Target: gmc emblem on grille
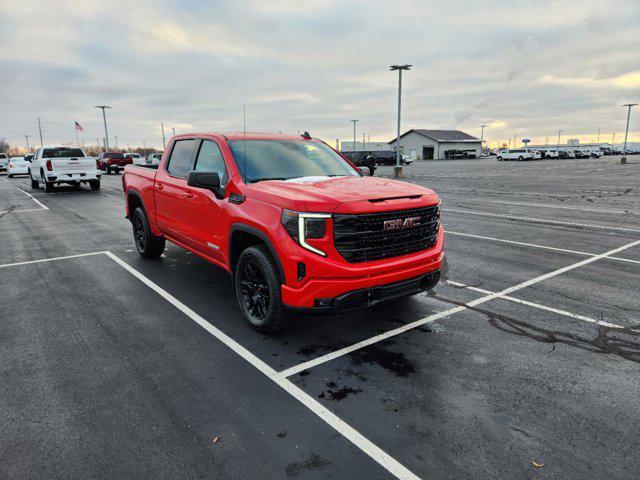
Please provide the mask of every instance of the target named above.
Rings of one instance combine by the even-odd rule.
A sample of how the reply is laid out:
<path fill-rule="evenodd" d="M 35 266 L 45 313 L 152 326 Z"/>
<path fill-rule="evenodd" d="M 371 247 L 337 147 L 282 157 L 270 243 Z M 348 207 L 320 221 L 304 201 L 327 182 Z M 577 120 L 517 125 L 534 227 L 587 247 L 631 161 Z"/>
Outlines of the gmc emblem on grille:
<path fill-rule="evenodd" d="M 421 222 L 421 217 L 409 217 L 404 219 L 398 219 L 388 220 L 383 223 L 383 231 L 392 230 L 396 230 L 414 227 L 420 226 Z"/>

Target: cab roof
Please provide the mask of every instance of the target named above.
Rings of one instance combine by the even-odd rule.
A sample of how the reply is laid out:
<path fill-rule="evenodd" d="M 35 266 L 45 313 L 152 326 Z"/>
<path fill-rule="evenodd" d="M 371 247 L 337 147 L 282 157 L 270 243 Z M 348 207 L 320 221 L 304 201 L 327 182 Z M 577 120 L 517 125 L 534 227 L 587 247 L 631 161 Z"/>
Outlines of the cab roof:
<path fill-rule="evenodd" d="M 276 133 L 260 132 L 226 131 L 228 132 L 207 132 L 193 133 L 177 135 L 176 137 L 183 137 L 203 135 L 222 136 L 228 140 L 240 140 L 244 139 L 249 140 L 303 140 L 306 138 L 301 135 L 296 135 Z"/>

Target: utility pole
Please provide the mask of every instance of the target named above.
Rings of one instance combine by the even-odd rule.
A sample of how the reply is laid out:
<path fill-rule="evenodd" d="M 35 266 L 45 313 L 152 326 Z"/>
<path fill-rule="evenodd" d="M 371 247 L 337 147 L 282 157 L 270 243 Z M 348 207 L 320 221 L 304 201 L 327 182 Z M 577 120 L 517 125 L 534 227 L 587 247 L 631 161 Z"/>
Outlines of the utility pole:
<path fill-rule="evenodd" d="M 558 131 L 558 135 L 557 146 L 559 149 L 560 143 L 561 134 L 564 130 L 563 129 L 559 129 Z"/>
<path fill-rule="evenodd" d="M 336 139 L 336 144 L 335 142 L 336 147 L 336 151 L 340 151 L 340 143 L 339 139 Z"/>
<path fill-rule="evenodd" d="M 399 75 L 398 90 L 398 100 L 397 123 L 396 157 L 396 164 L 394 168 L 394 177 L 399 178 L 404 177 L 403 170 L 401 163 L 400 134 L 401 128 L 401 102 L 402 80 L 402 74 L 403 70 L 410 70 L 412 65 L 405 64 L 403 65 L 394 65 L 390 66 L 390 71 L 398 71 Z"/>
<path fill-rule="evenodd" d="M 633 103 L 622 105 L 628 108 L 627 120 L 626 125 L 624 144 L 623 151 L 623 155 L 621 159 L 621 164 L 626 164 L 626 156 L 627 142 L 629 126 L 631 108 L 634 106 L 639 105 L 637 103 Z"/>
<path fill-rule="evenodd" d="M 481 125 L 481 154 L 484 150 L 484 130 L 486 127 L 486 125 Z"/>
<path fill-rule="evenodd" d="M 107 126 L 105 109 L 111 109 L 111 107 L 106 105 L 98 105 L 93 107 L 102 109 L 103 118 L 105 133 L 105 152 L 109 152 L 108 133 Z"/>
<path fill-rule="evenodd" d="M 43 140 L 41 126 L 40 118 L 39 116 L 37 117 L 38 121 L 39 132 L 41 147 L 43 147 Z"/>
<path fill-rule="evenodd" d="M 26 141 L 27 153 L 28 155 L 30 152 L 29 140 L 30 135 L 24 135 Z"/>
<path fill-rule="evenodd" d="M 115 149 L 118 150 L 118 137 L 116 134 L 115 139 Z"/>
<path fill-rule="evenodd" d="M 351 121 L 353 124 L 353 140 L 352 151 L 355 151 L 356 149 L 356 123 L 360 121 L 358 120 L 351 120 Z"/>
<path fill-rule="evenodd" d="M 514 132 L 513 145 L 515 149 L 516 147 L 516 132 Z"/>
<path fill-rule="evenodd" d="M 612 151 L 614 147 L 615 137 L 616 133 L 614 132 L 612 132 L 612 138 L 611 145 Z"/>
<path fill-rule="evenodd" d="M 597 139 L 597 143 L 599 143 L 601 130 L 601 127 L 599 127 L 598 130 Z"/>
<path fill-rule="evenodd" d="M 362 133 L 363 141 L 362 143 L 363 147 L 363 151 L 366 150 L 366 136 L 364 132 Z"/>
<path fill-rule="evenodd" d="M 164 127 L 163 122 L 161 122 L 162 137 L 163 145 L 163 150 L 166 149 L 166 143 Z"/>

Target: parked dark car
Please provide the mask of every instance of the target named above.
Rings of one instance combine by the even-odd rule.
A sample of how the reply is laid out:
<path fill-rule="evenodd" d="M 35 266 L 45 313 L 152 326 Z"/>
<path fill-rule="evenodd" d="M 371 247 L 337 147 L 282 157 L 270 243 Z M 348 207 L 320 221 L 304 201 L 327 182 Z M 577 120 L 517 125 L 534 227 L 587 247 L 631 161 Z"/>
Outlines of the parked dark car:
<path fill-rule="evenodd" d="M 376 163 L 371 151 L 351 151 L 349 152 L 341 152 L 342 155 L 350 161 L 357 167 L 369 167 L 370 176 L 373 176 L 376 169 Z"/>

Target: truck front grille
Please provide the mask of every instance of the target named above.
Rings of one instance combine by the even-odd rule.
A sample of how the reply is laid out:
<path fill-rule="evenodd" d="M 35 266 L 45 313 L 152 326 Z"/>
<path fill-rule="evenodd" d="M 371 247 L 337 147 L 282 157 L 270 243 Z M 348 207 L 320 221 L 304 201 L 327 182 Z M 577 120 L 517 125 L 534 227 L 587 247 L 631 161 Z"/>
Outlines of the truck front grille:
<path fill-rule="evenodd" d="M 439 206 L 433 206 L 416 209 L 366 214 L 337 214 L 333 215 L 334 231 L 334 244 L 339 253 L 350 263 L 370 261 L 394 257 L 429 249 L 436 243 L 439 225 Z M 420 219 L 412 222 L 406 219 Z"/>

